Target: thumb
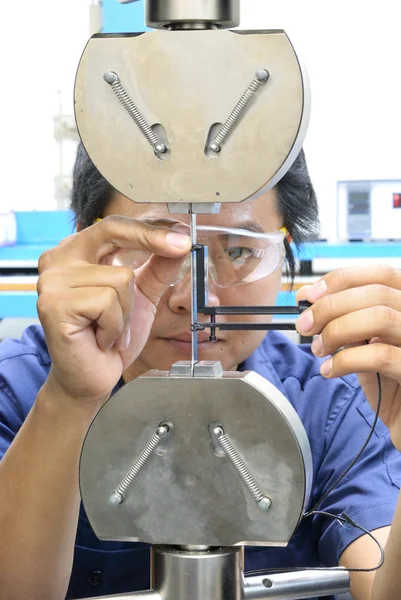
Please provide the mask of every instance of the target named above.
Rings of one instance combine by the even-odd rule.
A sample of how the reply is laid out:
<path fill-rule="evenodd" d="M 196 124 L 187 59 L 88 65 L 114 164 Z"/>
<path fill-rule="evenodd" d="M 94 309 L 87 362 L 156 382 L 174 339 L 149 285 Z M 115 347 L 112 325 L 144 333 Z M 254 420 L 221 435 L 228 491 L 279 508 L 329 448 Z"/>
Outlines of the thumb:
<path fill-rule="evenodd" d="M 136 285 L 143 294 L 156 306 L 167 289 L 177 281 L 188 268 L 190 262 L 188 253 L 185 257 L 175 258 L 168 258 L 153 254 L 147 262 L 134 272 Z"/>

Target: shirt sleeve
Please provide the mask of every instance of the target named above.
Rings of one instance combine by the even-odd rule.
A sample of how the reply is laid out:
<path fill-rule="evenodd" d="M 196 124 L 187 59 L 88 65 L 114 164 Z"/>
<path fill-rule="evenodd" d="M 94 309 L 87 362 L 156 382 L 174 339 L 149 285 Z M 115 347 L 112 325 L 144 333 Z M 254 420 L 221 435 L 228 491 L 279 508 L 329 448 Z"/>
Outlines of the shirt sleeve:
<path fill-rule="evenodd" d="M 23 417 L 18 406 L 0 375 L 0 460 L 1 460 L 11 444 L 20 428 L 23 422 Z"/>
<path fill-rule="evenodd" d="M 356 523 L 369 531 L 391 525 L 400 489 L 401 477 L 401 455 L 391 442 L 388 429 L 379 418 L 372 437 L 357 462 L 317 509 L 337 515 L 345 513 Z M 357 388 L 352 398 L 348 401 L 332 407 L 330 422 L 325 438 L 325 449 L 315 478 L 313 502 L 316 502 L 335 482 L 347 468 L 356 456 L 366 440 L 372 427 L 375 415 L 361 389 Z M 319 557 L 323 564 L 337 565 L 341 555 L 348 545 L 365 533 L 361 530 L 348 524 L 342 524 L 339 520 L 320 515 L 312 516 L 314 528 L 320 533 L 319 542 Z"/>
<path fill-rule="evenodd" d="M 0 344 L 0 460 L 1 460 L 17 434 L 30 411 L 38 393 L 48 375 L 50 367 L 50 356 L 45 352 L 44 338 L 40 328 L 36 326 L 30 326 L 23 334 L 21 340 L 5 339 Z"/>

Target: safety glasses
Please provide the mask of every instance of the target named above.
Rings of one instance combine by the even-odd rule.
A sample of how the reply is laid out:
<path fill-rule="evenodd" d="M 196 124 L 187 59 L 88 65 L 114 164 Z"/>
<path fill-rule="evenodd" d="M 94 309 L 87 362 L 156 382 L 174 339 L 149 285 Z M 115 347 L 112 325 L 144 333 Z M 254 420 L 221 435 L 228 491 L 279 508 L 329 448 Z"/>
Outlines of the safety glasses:
<path fill-rule="evenodd" d="M 214 226 L 204 226 L 200 225 L 196 227 L 197 233 L 197 243 L 206 246 L 208 250 L 208 263 L 209 275 L 216 286 L 225 288 L 248 284 L 264 278 L 276 271 L 282 264 L 285 257 L 284 241 L 286 234 L 285 228 L 273 232 L 265 233 L 254 232 L 246 229 Z M 149 260 L 151 253 L 139 250 L 121 250 L 113 256 L 112 264 L 119 266 L 131 266 L 133 270 L 140 268 Z M 189 235 L 191 230 L 188 224 L 166 218 L 161 226 L 169 228 L 173 231 Z M 184 279 L 190 269 L 190 254 L 185 259 L 176 278 L 172 284 L 176 285 Z M 147 223 L 152 224 L 152 219 L 146 219 Z"/>

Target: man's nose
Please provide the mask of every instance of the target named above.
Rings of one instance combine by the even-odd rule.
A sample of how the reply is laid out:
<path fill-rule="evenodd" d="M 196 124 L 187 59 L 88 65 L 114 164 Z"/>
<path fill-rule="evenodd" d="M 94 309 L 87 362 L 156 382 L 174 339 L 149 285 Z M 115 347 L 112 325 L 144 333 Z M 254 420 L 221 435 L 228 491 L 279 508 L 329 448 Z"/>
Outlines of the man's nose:
<path fill-rule="evenodd" d="M 177 313 L 182 313 L 184 312 L 191 313 L 192 302 L 191 299 L 191 281 L 190 270 L 189 268 L 182 280 L 175 285 L 171 287 L 168 300 L 168 304 L 171 311 Z M 216 287 L 208 272 L 208 306 L 220 306 L 219 289 Z"/>

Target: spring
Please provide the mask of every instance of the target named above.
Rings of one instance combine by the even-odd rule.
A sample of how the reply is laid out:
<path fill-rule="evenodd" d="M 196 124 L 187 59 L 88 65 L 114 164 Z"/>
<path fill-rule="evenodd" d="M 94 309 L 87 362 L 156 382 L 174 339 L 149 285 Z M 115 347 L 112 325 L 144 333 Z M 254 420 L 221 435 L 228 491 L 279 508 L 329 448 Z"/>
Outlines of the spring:
<path fill-rule="evenodd" d="M 256 75 L 236 105 L 228 118 L 212 142 L 209 147 L 213 150 L 218 151 L 231 134 L 241 118 L 255 97 L 258 90 L 269 78 L 269 72 L 262 68 L 261 70 L 257 71 Z"/>
<path fill-rule="evenodd" d="M 167 425 L 159 428 L 155 434 L 154 434 L 141 453 L 139 457 L 117 487 L 114 494 L 121 497 L 122 500 L 126 492 L 132 483 L 151 456 L 162 439 L 168 431 Z"/>
<path fill-rule="evenodd" d="M 229 459 L 240 476 L 246 486 L 256 501 L 256 502 L 260 502 L 264 496 L 256 482 L 229 439 L 222 429 L 219 426 L 215 431 L 217 438 L 223 449 L 226 455 Z"/>
<path fill-rule="evenodd" d="M 134 103 L 123 86 L 117 74 L 113 72 L 109 72 L 104 75 L 104 79 L 111 87 L 113 91 L 122 105 L 136 124 L 149 143 L 153 147 L 161 143 L 141 112 Z"/>

